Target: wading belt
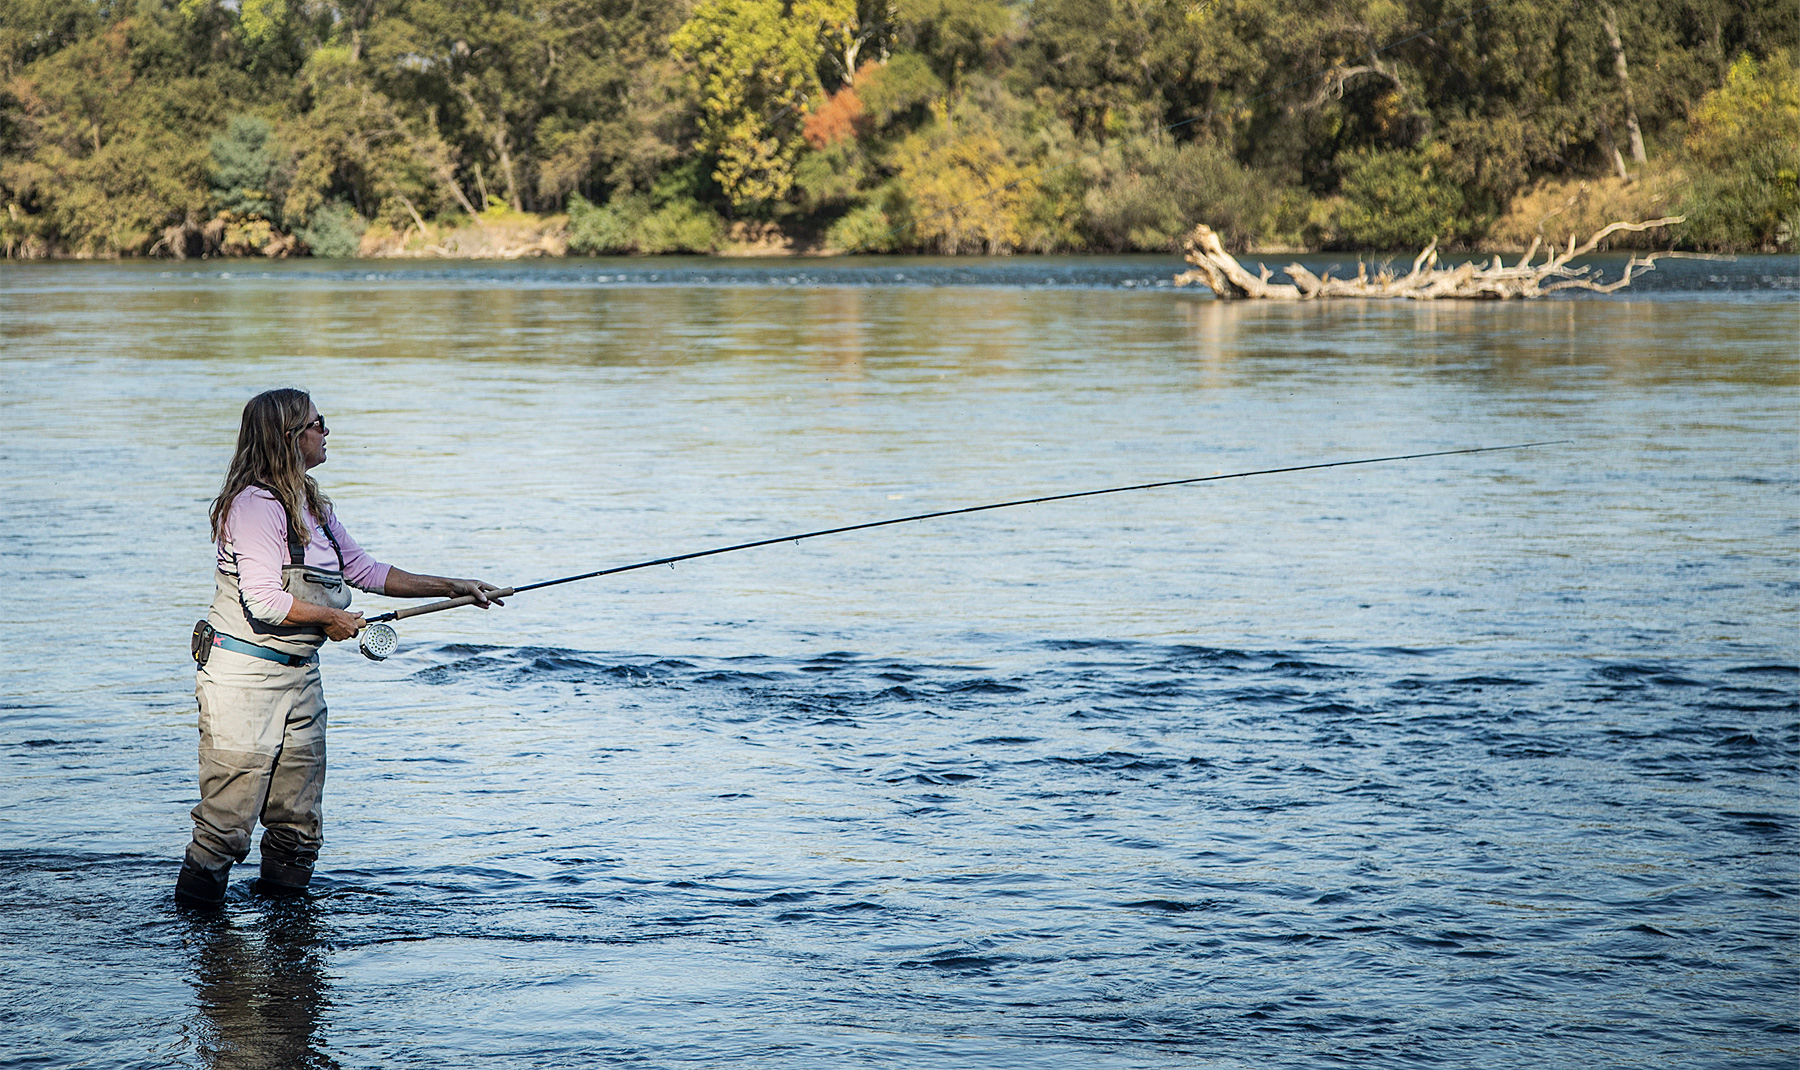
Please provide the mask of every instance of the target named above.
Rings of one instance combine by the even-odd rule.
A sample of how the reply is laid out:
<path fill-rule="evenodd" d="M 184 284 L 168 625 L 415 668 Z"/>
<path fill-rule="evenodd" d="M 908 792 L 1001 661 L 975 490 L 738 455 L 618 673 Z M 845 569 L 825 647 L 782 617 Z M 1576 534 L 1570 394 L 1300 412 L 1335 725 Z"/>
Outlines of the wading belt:
<path fill-rule="evenodd" d="M 301 656 L 288 654 L 222 634 L 214 632 L 211 637 L 211 646 L 295 667 L 307 665 L 316 659 L 316 654 Z"/>

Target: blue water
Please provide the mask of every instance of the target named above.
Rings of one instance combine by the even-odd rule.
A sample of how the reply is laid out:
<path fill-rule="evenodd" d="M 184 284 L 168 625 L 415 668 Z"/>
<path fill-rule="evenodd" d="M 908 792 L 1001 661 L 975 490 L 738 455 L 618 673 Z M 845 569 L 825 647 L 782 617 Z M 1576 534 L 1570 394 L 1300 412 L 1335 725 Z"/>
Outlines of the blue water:
<path fill-rule="evenodd" d="M 739 1067 L 1792 1066 L 1798 1054 L 1796 759 L 1800 754 L 1800 438 L 1794 257 L 1659 264 L 1684 286 L 1526 304 L 1237 306 L 1154 285 L 1179 265 L 1152 260 L 854 261 L 721 267 L 715 260 L 504 265 L 22 265 L 0 267 L 0 564 L 9 590 L 0 671 L 0 1066 L 714 1066 Z M 990 513 L 755 550 L 520 596 L 506 609 L 408 620 L 390 662 L 326 651 L 333 737 L 325 851 L 310 901 L 268 902 L 249 891 L 254 852 L 218 920 L 177 915 L 168 898 L 194 798 L 194 712 L 185 633 L 210 594 L 205 520 L 245 396 L 284 382 L 308 386 L 333 429 L 331 461 L 317 472 L 353 533 L 378 556 L 413 569 L 523 582 L 736 541 L 1019 496 L 1367 456 L 1554 439 L 1554 447 L 1223 482 Z"/>

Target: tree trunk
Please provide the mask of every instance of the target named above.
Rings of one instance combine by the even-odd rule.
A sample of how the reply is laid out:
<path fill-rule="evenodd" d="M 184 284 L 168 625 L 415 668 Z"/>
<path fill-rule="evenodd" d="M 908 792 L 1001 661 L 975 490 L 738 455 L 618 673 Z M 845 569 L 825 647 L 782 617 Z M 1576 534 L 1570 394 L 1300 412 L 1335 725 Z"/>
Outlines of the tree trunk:
<path fill-rule="evenodd" d="M 1640 164 L 1647 163 L 1647 158 L 1629 77 L 1626 56 L 1617 26 L 1615 13 L 1610 5 L 1602 5 L 1602 24 L 1613 52 L 1616 72 L 1621 85 L 1627 127 L 1633 160 Z"/>
<path fill-rule="evenodd" d="M 1684 222 L 1678 215 L 1639 223 L 1615 222 L 1599 230 L 1579 246 L 1571 233 L 1565 251 L 1549 253 L 1542 264 L 1531 263 L 1541 247 L 1541 235 L 1518 263 L 1509 267 L 1498 255 L 1490 263 L 1472 262 L 1439 269 L 1435 240 L 1417 256 L 1405 276 L 1384 267 L 1372 277 L 1361 263 L 1356 279 L 1333 279 L 1328 272 L 1322 277 L 1296 263 L 1284 268 L 1292 284 L 1271 283 L 1269 269 L 1253 275 L 1225 250 L 1216 233 L 1204 224 L 1197 225 L 1185 245 L 1186 259 L 1193 269 L 1174 277 L 1174 285 L 1205 284 L 1220 300 L 1244 298 L 1295 301 L 1338 297 L 1412 300 L 1537 298 L 1556 291 L 1575 288 L 1610 294 L 1630 284 L 1635 271 L 1653 269 L 1657 258 L 1695 254 L 1655 253 L 1630 258 L 1620 278 L 1610 283 L 1601 282 L 1592 265 L 1571 268 L 1570 261 L 1594 251 L 1608 236 L 1621 231 L 1640 232 Z"/>
<path fill-rule="evenodd" d="M 508 148 L 504 127 L 503 126 L 495 131 L 494 140 L 507 191 L 508 200 L 514 212 L 524 212 L 515 177 L 513 164 Z"/>
<path fill-rule="evenodd" d="M 1623 158 L 1618 148 L 1609 122 L 1602 115 L 1597 117 L 1601 138 L 1603 152 L 1610 158 L 1614 165 L 1617 176 L 1623 181 L 1628 181 L 1630 177 Z"/>

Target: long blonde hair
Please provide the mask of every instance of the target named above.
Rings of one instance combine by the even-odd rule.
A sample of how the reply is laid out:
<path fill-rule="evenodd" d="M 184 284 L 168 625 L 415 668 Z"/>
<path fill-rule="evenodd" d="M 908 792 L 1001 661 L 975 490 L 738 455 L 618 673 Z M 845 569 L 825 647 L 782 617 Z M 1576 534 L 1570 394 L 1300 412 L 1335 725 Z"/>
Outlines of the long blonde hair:
<path fill-rule="evenodd" d="M 311 528 L 307 514 L 323 525 L 328 518 L 332 504 L 308 473 L 297 441 L 312 409 L 311 397 L 303 390 L 281 387 L 254 396 L 244 406 L 234 455 L 220 492 L 209 509 L 214 541 L 222 540 L 225 521 L 233 500 L 247 487 L 259 484 L 272 492 L 286 510 L 290 533 L 304 543 L 310 540 Z"/>

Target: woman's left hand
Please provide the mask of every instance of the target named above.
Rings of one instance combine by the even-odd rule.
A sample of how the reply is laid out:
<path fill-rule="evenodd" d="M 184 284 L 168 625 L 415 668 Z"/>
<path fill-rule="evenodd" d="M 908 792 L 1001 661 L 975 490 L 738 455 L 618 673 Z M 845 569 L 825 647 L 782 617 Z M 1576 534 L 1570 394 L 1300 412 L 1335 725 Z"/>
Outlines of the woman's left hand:
<path fill-rule="evenodd" d="M 468 579 L 447 579 L 452 597 L 470 596 L 475 599 L 474 604 L 484 609 L 492 605 L 505 605 L 500 598 L 491 596 L 501 588 L 483 581 Z"/>

